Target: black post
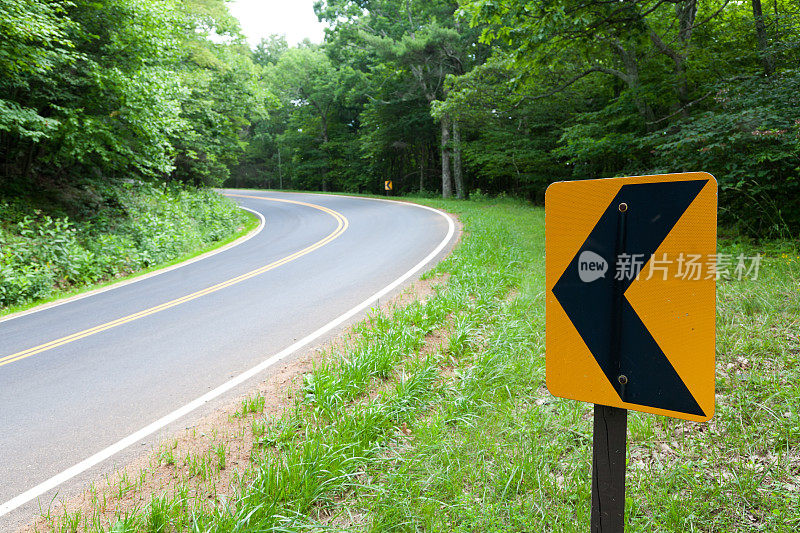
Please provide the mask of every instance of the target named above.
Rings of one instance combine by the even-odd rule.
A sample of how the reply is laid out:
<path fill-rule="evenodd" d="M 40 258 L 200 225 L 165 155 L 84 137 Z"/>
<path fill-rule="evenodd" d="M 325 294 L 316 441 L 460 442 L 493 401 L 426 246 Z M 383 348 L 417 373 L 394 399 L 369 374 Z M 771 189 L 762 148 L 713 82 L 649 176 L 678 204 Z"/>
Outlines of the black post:
<path fill-rule="evenodd" d="M 625 482 L 627 439 L 627 410 L 603 405 L 594 405 L 592 494 L 591 533 L 620 533 L 624 531 Z"/>

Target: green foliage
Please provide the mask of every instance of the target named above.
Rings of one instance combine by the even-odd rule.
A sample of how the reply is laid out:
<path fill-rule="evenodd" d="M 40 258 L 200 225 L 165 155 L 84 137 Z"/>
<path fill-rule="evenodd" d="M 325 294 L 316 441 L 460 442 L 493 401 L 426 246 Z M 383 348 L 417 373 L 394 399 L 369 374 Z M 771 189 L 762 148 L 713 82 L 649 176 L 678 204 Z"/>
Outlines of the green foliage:
<path fill-rule="evenodd" d="M 109 206 L 78 222 L 66 217 L 54 217 L 20 203 L 0 202 L 0 308 L 48 298 L 56 292 L 111 279 L 155 265 L 162 264 L 231 236 L 243 225 L 245 215 L 229 200 L 209 190 L 173 188 L 165 192 L 160 188 L 142 184 L 103 190 L 116 209 Z"/>
<path fill-rule="evenodd" d="M 174 178 L 195 183 L 221 183 L 242 151 L 240 136 L 252 117 L 261 116 L 267 96 L 258 81 L 259 74 L 239 33 L 237 22 L 228 12 L 223 0 L 115 0 L 107 2 L 31 1 L 3 0 L 0 7 L 0 144 L 3 148 L 0 180 L 24 185 L 41 178 L 75 182 L 87 175 L 113 181 L 131 177 Z"/>
<path fill-rule="evenodd" d="M 118 175 L 128 172 L 149 176 L 162 174 L 171 168 L 168 135 L 176 128 L 178 107 L 175 101 L 181 94 L 165 66 L 173 57 L 174 4 L 170 2 L 151 3 L 127 0 L 102 3 L 51 2 L 43 9 L 38 2 L 27 3 L 25 15 L 38 21 L 32 35 L 20 31 L 9 36 L 8 45 L 28 59 L 10 69 L 13 75 L 0 77 L 3 94 L 10 94 L 11 100 L 0 107 L 0 139 L 7 148 L 3 168 L 6 179 L 29 179 L 33 175 L 66 175 L 90 172 L 99 175 Z M 19 52 L 34 48 L 37 52 Z"/>
<path fill-rule="evenodd" d="M 718 177 L 721 191 L 721 213 L 726 222 L 739 225 L 749 234 L 788 237 L 787 230 L 800 228 L 800 108 L 797 104 L 797 96 L 800 92 L 800 70 L 788 70 L 769 79 L 752 78 L 733 84 L 721 84 L 713 93 L 714 105 L 711 109 L 682 122 L 665 131 L 655 132 L 641 141 L 642 146 L 655 152 L 656 160 L 666 171 L 673 164 L 683 168 L 703 168 Z"/>
<path fill-rule="evenodd" d="M 187 0 L 186 6 L 190 9 L 183 22 L 190 28 L 181 35 L 181 62 L 174 67 L 187 95 L 180 100 L 181 127 L 169 138 L 174 150 L 173 168 L 170 177 L 198 185 L 221 185 L 230 175 L 230 169 L 238 163 L 246 148 L 245 133 L 252 123 L 257 121 L 265 115 L 267 107 L 274 104 L 274 98 L 260 81 L 262 74 L 261 68 L 255 64 L 239 32 L 237 23 L 220 0 Z"/>
<path fill-rule="evenodd" d="M 459 8 L 447 0 L 432 2 L 325 0 L 316 5 L 317 14 L 331 26 L 321 49 L 305 44 L 290 50 L 277 37 L 262 43 L 253 55 L 269 69 L 265 83 L 280 96 L 282 109 L 256 124 L 245 164 L 231 184 L 275 185 L 284 182 L 295 188 L 381 192 L 383 179 L 392 179 L 399 194 L 439 188 L 443 155 L 462 156 L 466 188 L 495 194 L 510 193 L 541 201 L 547 185 L 558 180 L 697 170 L 713 172 L 721 185 L 721 220 L 753 235 L 790 235 L 800 230 L 796 203 L 775 202 L 780 194 L 796 199 L 798 181 L 795 68 L 800 56 L 800 13 L 793 2 L 777 0 L 763 17 L 767 34 L 760 39 L 750 3 L 645 0 L 599 4 L 590 0 L 516 1 L 461 0 Z M 444 141 L 445 120 L 460 126 L 461 141 Z"/>
<path fill-rule="evenodd" d="M 279 108 L 269 116 L 254 122 L 246 157 L 236 176 L 227 183 L 238 186 L 268 183 L 276 185 L 283 180 L 293 188 L 325 190 L 329 187 L 339 190 L 352 188 L 347 185 L 357 170 L 354 163 L 358 156 L 353 134 L 356 128 L 351 107 L 363 76 L 348 66 L 336 66 L 320 47 L 308 44 L 288 49 L 284 47 L 286 42 L 274 37 L 262 42 L 254 53 L 255 60 L 265 65 L 263 78 L 271 93 L 276 95 Z"/>
<path fill-rule="evenodd" d="M 39 140 L 46 137 L 56 129 L 57 121 L 41 115 L 36 108 L 14 100 L 20 91 L 29 89 L 32 82 L 44 78 L 56 67 L 64 63 L 71 63 L 76 57 L 71 47 L 66 28 L 59 24 L 59 18 L 70 4 L 63 2 L 28 1 L 18 0 L 3 0 L 0 4 L 0 69 L 0 86 L 2 90 L 0 100 L 0 132 L 6 132 L 27 140 Z"/>
<path fill-rule="evenodd" d="M 481 30 L 481 41 L 493 44 L 493 55 L 485 67 L 454 81 L 446 106 L 474 114 L 498 109 L 505 115 L 508 108 L 484 97 L 487 88 L 505 87 L 512 109 L 535 101 L 539 110 L 548 108 L 556 119 L 549 130 L 532 130 L 527 135 L 537 140 L 551 162 L 562 167 L 572 179 L 701 170 L 713 173 L 720 183 L 721 220 L 756 236 L 786 236 L 800 232 L 798 137 L 796 94 L 800 15 L 796 2 L 781 0 L 772 3 L 761 19 L 754 16 L 753 3 L 642 0 L 634 2 L 607 3 L 579 0 L 493 2 L 489 0 L 463 0 L 462 11 L 472 25 Z M 503 150 L 492 146 L 481 153 L 483 160 L 502 159 Z M 529 165 L 541 166 L 543 159 L 529 158 Z"/>
<path fill-rule="evenodd" d="M 290 48 L 283 36 L 270 36 L 250 51 L 224 0 L 113 0 L 102 2 L 0 0 L 0 192 L 36 189 L 38 182 L 76 184 L 86 176 L 112 183 L 128 178 L 174 180 L 195 185 L 265 186 L 381 193 L 384 179 L 393 180 L 395 194 L 444 190 L 451 167 L 457 190 L 518 195 L 540 202 L 547 184 L 557 180 L 696 170 L 712 171 L 720 182 L 722 221 L 754 236 L 796 235 L 800 229 L 797 110 L 800 10 L 795 0 L 774 0 L 756 16 L 761 1 L 696 0 L 599 2 L 592 0 L 431 0 L 319 0 L 315 13 L 329 25 L 323 45 L 304 42 Z"/>
<path fill-rule="evenodd" d="M 245 160 L 228 184 L 276 185 L 282 181 L 294 188 L 381 192 L 384 179 L 392 179 L 399 194 L 426 188 L 438 189 L 440 180 L 438 154 L 441 144 L 437 131 L 439 119 L 431 117 L 431 103 L 445 99 L 445 77 L 451 73 L 463 73 L 486 56 L 484 48 L 469 50 L 478 33 L 454 20 L 455 2 L 444 0 L 430 2 L 330 0 L 318 3 L 315 8 L 319 17 L 330 25 L 325 45 L 318 47 L 305 43 L 290 49 L 276 37 L 263 41 L 254 52 L 254 60 L 267 66 L 264 81 L 281 99 L 281 108 L 254 126 Z"/>

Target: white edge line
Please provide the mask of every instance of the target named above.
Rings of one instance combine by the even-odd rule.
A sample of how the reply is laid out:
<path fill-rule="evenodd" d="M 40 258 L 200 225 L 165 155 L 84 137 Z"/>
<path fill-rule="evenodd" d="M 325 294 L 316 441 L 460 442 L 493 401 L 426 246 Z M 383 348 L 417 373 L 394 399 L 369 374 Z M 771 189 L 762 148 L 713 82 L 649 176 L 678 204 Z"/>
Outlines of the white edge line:
<path fill-rule="evenodd" d="M 404 202 L 393 202 L 425 209 L 443 216 L 448 221 L 448 231 L 445 237 L 432 252 L 399 278 L 351 309 L 315 331 L 250 369 L 187 404 L 56 475 L 0 505 L 0 517 L 12 511 L 109 458 L 135 443 L 147 437 L 246 381 L 335 328 L 365 309 L 396 288 L 418 272 L 437 256 L 449 243 L 455 232 L 455 225 L 451 217 L 442 211 L 426 206 Z"/>
<path fill-rule="evenodd" d="M 258 216 L 260 223 L 258 227 L 247 235 L 219 248 L 205 253 L 180 263 L 126 280 L 122 281 L 97 289 L 91 290 L 81 294 L 57 300 L 53 302 L 39 305 L 31 309 L 10 314 L 0 318 L 0 323 L 8 321 L 69 303 L 145 280 L 181 268 L 223 252 L 242 244 L 259 234 L 264 228 L 266 223 L 265 218 L 262 214 L 254 210 L 238 205 L 239 208 L 250 212 Z"/>

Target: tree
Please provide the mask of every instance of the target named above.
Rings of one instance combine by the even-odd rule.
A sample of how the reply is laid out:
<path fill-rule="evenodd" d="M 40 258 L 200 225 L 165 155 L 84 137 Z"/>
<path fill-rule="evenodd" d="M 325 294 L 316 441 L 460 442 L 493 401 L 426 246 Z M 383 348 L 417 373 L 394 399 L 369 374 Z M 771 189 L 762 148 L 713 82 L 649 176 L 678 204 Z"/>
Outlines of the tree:
<path fill-rule="evenodd" d="M 281 35 L 271 35 L 266 38 L 262 38 L 260 42 L 256 46 L 252 53 L 252 58 L 255 63 L 264 67 L 275 65 L 283 54 L 289 49 L 285 36 Z"/>
<path fill-rule="evenodd" d="M 315 124 L 305 120 L 306 125 L 318 131 L 319 139 L 318 148 L 324 156 L 325 162 L 322 172 L 322 191 L 327 190 L 329 172 L 333 155 L 331 151 L 331 123 L 337 110 L 344 102 L 353 84 L 358 82 L 358 78 L 349 67 L 335 68 L 324 52 L 316 47 L 290 48 L 282 53 L 273 67 L 268 70 L 267 75 L 272 85 L 279 93 L 283 106 L 292 109 L 292 115 L 304 114 L 312 118 Z"/>
<path fill-rule="evenodd" d="M 42 2 L 7 2 L 1 18 L 11 37 L 3 46 L 2 68 L 10 74 L 2 80 L 9 97 L 1 107 L 12 112 L 1 120 L 5 147 L 4 178 L 29 186 L 33 179 L 43 176 L 58 180 L 82 179 L 86 174 L 111 179 L 122 177 L 128 172 L 153 177 L 168 171 L 171 166 L 168 137 L 179 125 L 176 102 L 181 90 L 165 68 L 174 58 L 173 34 L 175 10 L 173 2 L 145 3 L 129 0 L 115 0 L 102 3 Z"/>
<path fill-rule="evenodd" d="M 741 223 L 751 233 L 780 232 L 773 219 L 759 218 L 759 213 L 776 212 L 772 203 L 778 189 L 794 190 L 797 173 L 794 111 L 787 106 L 800 48 L 785 28 L 798 28 L 798 9 L 781 0 L 775 1 L 772 20 L 759 10 L 760 3 L 734 3 L 727 0 L 649 0 L 609 2 L 595 0 L 517 1 L 499 3 L 488 0 L 468 0 L 462 5 L 472 24 L 482 29 L 482 41 L 493 44 L 493 63 L 521 108 L 534 100 L 543 108 L 566 102 L 555 130 L 562 134 L 548 152 L 578 178 L 693 170 L 716 172 L 725 206 L 722 220 Z M 467 83 L 457 84 L 447 102 L 449 109 L 470 109 L 470 105 L 504 109 L 495 103 L 485 103 Z M 781 209 L 780 221 L 790 227 L 800 227 L 788 209 Z M 464 81 L 480 85 L 481 80 L 466 77 Z M 536 132 L 536 137 L 546 137 L 548 133 Z M 778 84 L 769 77 L 780 77 Z"/>
<path fill-rule="evenodd" d="M 316 4 L 317 14 L 332 25 L 331 35 L 335 44 L 337 35 L 352 43 L 356 38 L 373 56 L 373 61 L 392 66 L 381 70 L 393 70 L 408 81 L 399 94 L 389 95 L 389 100 L 415 99 L 420 96 L 431 106 L 436 102 L 444 99 L 444 81 L 449 74 L 461 75 L 469 68 L 466 50 L 472 34 L 460 32 L 453 16 L 456 5 L 448 1 L 418 3 L 394 0 L 355 2 L 348 0 L 328 0 Z M 436 117 L 440 125 L 440 147 L 442 187 L 442 195 L 447 198 L 452 194 L 451 153 L 453 148 L 449 140 L 453 123 L 449 116 Z M 457 197 L 464 198 L 465 192 L 460 164 L 460 152 L 457 153 L 455 174 Z"/>
<path fill-rule="evenodd" d="M 0 3 L 2 15 L 0 19 L 0 65 L 0 133 L 4 150 L 7 154 L 15 150 L 18 143 L 36 142 L 46 138 L 57 129 L 58 121 L 39 114 L 41 110 L 32 99 L 23 97 L 23 93 L 30 89 L 32 82 L 42 82 L 52 75 L 53 69 L 58 66 L 72 64 L 78 57 L 71 49 L 73 45 L 66 31 L 59 23 L 59 16 L 63 16 L 63 6 L 56 3 L 37 1 L 5 0 Z M 13 174 L 16 169 L 9 166 L 14 162 L 7 158 L 4 175 Z"/>
<path fill-rule="evenodd" d="M 757 37 L 758 49 L 762 59 L 765 74 L 770 77 L 774 72 L 774 64 L 772 56 L 768 48 L 768 41 L 761 0 L 751 0 L 756 35 Z"/>

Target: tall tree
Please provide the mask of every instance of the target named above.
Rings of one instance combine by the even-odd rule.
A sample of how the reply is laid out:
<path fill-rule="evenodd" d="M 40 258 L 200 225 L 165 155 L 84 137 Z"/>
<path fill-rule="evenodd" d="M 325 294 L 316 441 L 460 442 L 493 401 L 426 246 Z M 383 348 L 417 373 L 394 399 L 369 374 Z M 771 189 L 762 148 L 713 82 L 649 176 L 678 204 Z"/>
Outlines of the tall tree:
<path fill-rule="evenodd" d="M 0 42 L 0 86 L 4 95 L 0 105 L 0 141 L 5 149 L 3 166 L 5 178 L 27 182 L 45 175 L 57 180 L 80 179 L 87 174 L 110 179 L 122 177 L 128 172 L 153 177 L 168 171 L 171 166 L 168 138 L 179 126 L 177 101 L 182 90 L 169 73 L 169 65 L 175 58 L 176 11 L 173 1 L 156 3 L 131 0 L 116 0 L 100 3 L 46 2 L 5 0 L 0 17 L 4 37 Z"/>
<path fill-rule="evenodd" d="M 751 0 L 751 3 L 759 52 L 764 66 L 764 71 L 767 76 L 771 76 L 774 71 L 774 64 L 772 56 L 768 49 L 768 41 L 761 0 Z"/>
<path fill-rule="evenodd" d="M 315 45 L 299 48 L 293 48 L 283 52 L 277 62 L 267 72 L 268 78 L 280 95 L 284 107 L 291 108 L 295 114 L 303 113 L 313 117 L 319 137 L 318 148 L 325 158 L 321 184 L 323 192 L 328 188 L 328 175 L 332 162 L 331 129 L 338 107 L 342 105 L 354 83 L 358 83 L 358 77 L 353 70 L 348 67 L 336 68 L 326 54 Z"/>
<path fill-rule="evenodd" d="M 472 31 L 459 32 L 453 15 L 457 6 L 446 0 L 422 3 L 409 0 L 375 0 L 364 2 L 355 2 L 351 0 L 328 0 L 317 3 L 316 8 L 320 18 L 327 20 L 332 27 L 331 31 L 335 43 L 336 35 L 346 36 L 351 40 L 356 37 L 375 56 L 375 60 L 392 65 L 402 75 L 407 75 L 410 82 L 405 93 L 394 95 L 393 99 L 411 99 L 421 96 L 431 105 L 445 98 L 444 88 L 447 76 L 464 74 L 469 59 L 476 60 L 474 52 L 471 56 L 466 52 L 475 35 Z M 443 197 L 452 196 L 451 147 L 449 143 L 453 121 L 448 117 L 438 117 L 440 128 L 440 147 L 442 187 Z M 464 197 L 463 181 L 456 184 L 457 196 Z M 462 175 L 460 167 L 454 174 L 460 179 Z M 455 158 L 457 165 L 461 158 Z"/>
<path fill-rule="evenodd" d="M 180 35 L 182 56 L 176 68 L 177 74 L 186 88 L 186 93 L 181 102 L 181 116 L 184 126 L 170 139 L 174 150 L 174 169 L 170 174 L 171 178 L 198 184 L 218 185 L 228 178 L 231 168 L 237 164 L 246 147 L 245 137 L 250 125 L 264 115 L 266 105 L 274 100 L 259 80 L 261 73 L 253 61 L 236 19 L 229 13 L 223 0 L 182 0 L 181 19 L 184 29 Z"/>

